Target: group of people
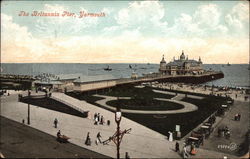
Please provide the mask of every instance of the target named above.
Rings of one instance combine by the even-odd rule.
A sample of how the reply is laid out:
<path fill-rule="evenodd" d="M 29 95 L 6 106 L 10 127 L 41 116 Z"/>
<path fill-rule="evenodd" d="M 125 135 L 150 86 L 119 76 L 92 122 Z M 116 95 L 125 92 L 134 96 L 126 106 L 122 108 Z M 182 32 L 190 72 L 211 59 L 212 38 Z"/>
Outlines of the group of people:
<path fill-rule="evenodd" d="M 234 120 L 236 121 L 240 121 L 241 117 L 241 114 L 237 113 L 236 115 L 235 113 Z"/>
<path fill-rule="evenodd" d="M 228 139 L 230 138 L 230 132 L 228 127 L 226 126 L 222 128 L 218 128 L 218 137 L 222 137 L 220 136 L 225 137 Z"/>
<path fill-rule="evenodd" d="M 87 146 L 91 146 L 92 141 L 91 143 L 90 133 L 88 131 L 87 136 L 85 142 L 85 143 Z M 98 132 L 96 136 L 96 140 L 95 141 L 96 145 L 98 145 L 98 143 L 102 143 L 101 139 L 102 137 L 100 132 Z M 56 129 L 58 124 L 58 120 L 56 117 L 54 120 L 54 126 Z M 57 133 L 57 138 L 60 138 L 61 134 L 61 133 L 60 129 Z"/>
<path fill-rule="evenodd" d="M 184 142 L 183 152 L 182 150 L 183 154 L 182 153 L 183 157 L 183 158 L 187 158 L 189 155 L 190 154 L 191 155 L 195 155 L 196 153 L 196 151 L 194 143 L 192 142 L 191 146 L 190 144 L 190 149 L 189 153 L 188 153 L 187 146 Z M 176 152 L 180 152 L 179 144 L 177 141 L 175 145 L 175 150 Z"/>
<path fill-rule="evenodd" d="M 96 125 L 101 124 L 99 125 L 104 125 L 105 124 L 105 120 L 103 115 L 100 115 L 100 113 L 95 113 L 94 116 L 94 124 Z M 107 124 L 108 125 L 110 125 L 110 121 L 108 119 Z"/>
<path fill-rule="evenodd" d="M 100 132 L 98 132 L 96 136 L 95 144 L 98 145 L 98 143 L 102 144 L 103 142 L 101 140 L 102 137 Z M 85 145 L 90 146 L 91 146 L 92 141 L 91 140 L 90 136 L 90 132 L 88 132 L 87 135 L 85 142 Z"/>

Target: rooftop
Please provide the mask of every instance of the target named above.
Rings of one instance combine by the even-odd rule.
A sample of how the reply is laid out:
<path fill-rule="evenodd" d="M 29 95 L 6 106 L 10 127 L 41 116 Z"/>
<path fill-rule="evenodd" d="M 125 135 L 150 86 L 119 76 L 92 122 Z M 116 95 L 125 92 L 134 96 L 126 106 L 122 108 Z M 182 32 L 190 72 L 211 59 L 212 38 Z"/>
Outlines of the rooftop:
<path fill-rule="evenodd" d="M 61 74 L 57 75 L 59 81 L 60 80 L 64 80 L 77 79 L 81 76 L 83 75 L 80 73 L 76 73 L 74 74 Z"/>
<path fill-rule="evenodd" d="M 75 83 L 84 83 L 91 82 L 102 81 L 109 80 L 113 80 L 118 79 L 111 75 L 100 75 L 90 76 L 82 75 L 78 77 L 74 82 Z"/>
<path fill-rule="evenodd" d="M 175 60 L 173 61 L 168 63 L 167 66 L 183 66 L 183 65 L 185 62 L 190 63 L 191 63 L 191 66 L 195 66 L 199 65 L 199 62 L 195 60 Z"/>

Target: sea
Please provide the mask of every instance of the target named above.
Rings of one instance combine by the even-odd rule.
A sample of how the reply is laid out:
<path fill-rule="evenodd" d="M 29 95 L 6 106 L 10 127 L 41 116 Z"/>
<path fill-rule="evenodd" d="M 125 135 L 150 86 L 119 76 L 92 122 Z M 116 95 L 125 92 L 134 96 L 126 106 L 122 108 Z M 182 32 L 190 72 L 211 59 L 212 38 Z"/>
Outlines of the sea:
<path fill-rule="evenodd" d="M 41 74 L 46 73 L 58 75 L 59 74 L 72 74 L 79 73 L 90 76 L 97 75 L 103 75 L 108 74 L 113 76 L 116 78 L 129 78 L 133 72 L 137 72 L 138 76 L 149 73 L 158 72 L 159 64 L 134 64 L 136 63 L 130 64 L 125 63 L 117 64 L 95 64 L 73 63 L 1 63 L 1 73 L 4 74 L 29 75 L 35 76 Z M 213 82 L 202 83 L 205 85 L 226 86 L 224 87 L 250 88 L 250 82 L 249 78 L 250 74 L 249 65 L 247 64 L 233 64 L 229 65 L 225 64 L 204 64 L 203 67 L 206 70 L 222 71 L 224 74 L 224 78 L 212 81 Z M 105 71 L 105 68 L 110 68 L 110 71 Z"/>

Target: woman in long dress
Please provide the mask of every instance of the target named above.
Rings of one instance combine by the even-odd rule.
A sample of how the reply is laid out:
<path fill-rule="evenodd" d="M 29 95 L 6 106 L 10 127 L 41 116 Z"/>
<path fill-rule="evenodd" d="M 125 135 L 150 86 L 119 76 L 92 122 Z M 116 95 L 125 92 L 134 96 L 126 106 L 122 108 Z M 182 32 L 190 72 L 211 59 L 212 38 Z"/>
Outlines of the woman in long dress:
<path fill-rule="evenodd" d="M 169 132 L 169 141 L 173 141 L 173 136 L 172 132 L 169 131 L 168 134 Z"/>
<path fill-rule="evenodd" d="M 89 146 L 91 145 L 91 140 L 89 134 L 91 133 L 88 132 L 85 142 L 86 145 Z"/>

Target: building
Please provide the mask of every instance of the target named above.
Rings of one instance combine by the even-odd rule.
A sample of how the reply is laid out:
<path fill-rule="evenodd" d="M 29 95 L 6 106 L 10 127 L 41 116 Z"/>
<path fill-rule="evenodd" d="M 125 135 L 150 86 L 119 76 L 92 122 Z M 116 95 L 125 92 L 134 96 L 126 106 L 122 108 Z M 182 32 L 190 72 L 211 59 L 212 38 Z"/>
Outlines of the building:
<path fill-rule="evenodd" d="M 69 90 L 67 91 L 73 90 L 74 86 L 73 81 L 77 79 L 82 74 L 58 74 L 60 75 L 47 74 L 49 73 L 45 74 L 45 73 L 37 76 L 37 80 L 34 83 L 35 87 L 45 88 L 50 89 L 54 89 L 52 90 L 62 92 L 67 90 Z"/>
<path fill-rule="evenodd" d="M 193 60 L 189 60 L 187 55 L 186 57 L 183 50 L 182 53 L 177 61 L 174 57 L 173 61 L 168 62 L 167 64 L 164 58 L 164 54 L 160 63 L 160 65 L 159 72 L 164 75 L 192 75 L 203 74 L 204 71 L 202 67 L 202 62 L 200 56 L 198 60 L 198 61 L 191 59 Z"/>
<path fill-rule="evenodd" d="M 79 78 L 73 81 L 74 87 L 74 91 L 78 91 L 81 92 L 94 90 L 110 88 L 114 86 L 116 86 L 116 79 L 111 75 L 103 75 L 89 76 L 85 76 L 81 75 L 83 76 L 79 76 Z"/>
<path fill-rule="evenodd" d="M 76 91 L 81 91 L 81 92 L 93 90 L 103 89 L 112 87 L 116 85 L 116 79 L 111 75 L 104 75 L 86 76 L 79 73 L 75 73 L 77 74 L 70 74 L 50 75 L 46 75 L 40 76 L 40 78 L 34 82 L 35 87 L 43 89 L 51 89 L 55 91 L 61 92 Z"/>

